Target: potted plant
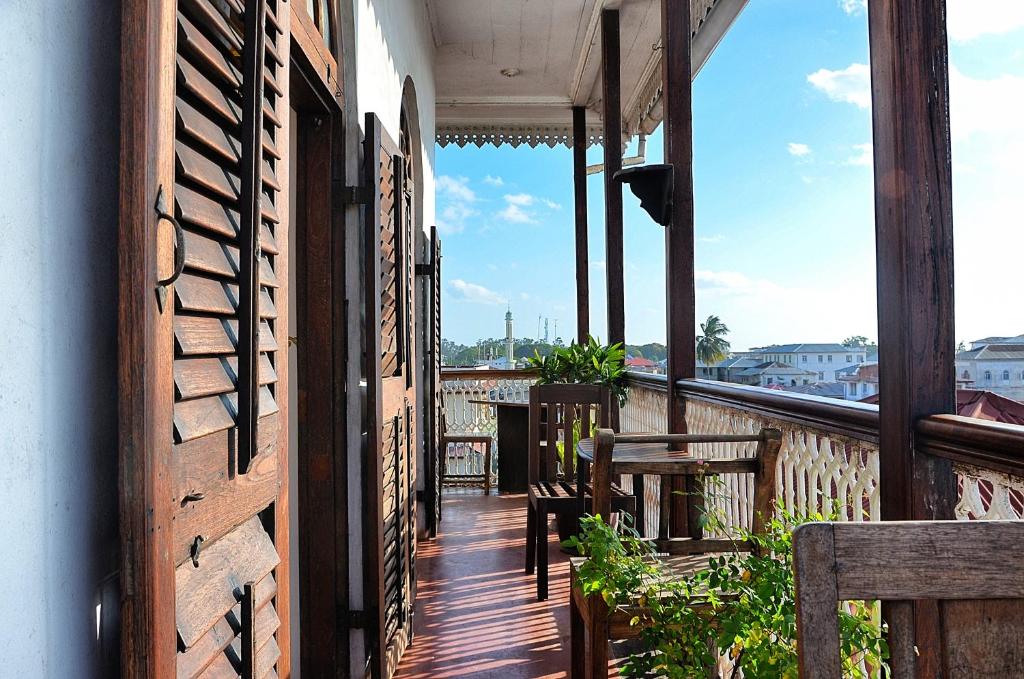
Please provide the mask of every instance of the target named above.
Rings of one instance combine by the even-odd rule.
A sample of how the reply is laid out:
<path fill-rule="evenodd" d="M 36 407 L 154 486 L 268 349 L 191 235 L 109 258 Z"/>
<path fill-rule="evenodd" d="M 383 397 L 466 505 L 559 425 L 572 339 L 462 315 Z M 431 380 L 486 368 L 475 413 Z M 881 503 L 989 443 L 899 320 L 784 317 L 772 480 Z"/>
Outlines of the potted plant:
<path fill-rule="evenodd" d="M 528 360 L 529 366 L 537 371 L 537 384 L 587 384 L 607 387 L 621 408 L 625 403 L 627 393 L 625 363 L 625 352 L 621 343 L 605 346 L 591 336 L 585 344 L 572 343 L 565 347 L 556 347 L 549 355 L 541 356 L 538 351 Z M 577 417 L 571 435 L 566 431 L 564 440 L 557 443 L 557 454 L 563 469 L 567 447 L 575 462 L 575 451 L 583 429 Z M 574 533 L 579 519 L 574 512 L 556 515 L 559 539 L 566 542 Z"/>
<path fill-rule="evenodd" d="M 578 571 L 578 583 L 584 594 L 600 596 L 613 609 L 641 599 L 644 603 L 644 615 L 634 617 L 629 624 L 641 627 L 642 650 L 631 655 L 621 670 L 626 677 L 666 677 L 673 679 L 706 676 L 708 667 L 720 667 L 723 679 L 798 678 L 795 589 L 792 561 L 792 530 L 801 523 L 836 518 L 816 515 L 804 517 L 784 516 L 772 520 L 762 536 L 740 531 L 736 539 L 753 541 L 755 552 L 711 557 L 706 569 L 679 580 L 664 577 L 663 566 L 654 556 L 652 543 L 643 540 L 622 521 L 611 527 L 598 516 L 583 517 L 581 534 L 568 542 L 587 558 Z M 840 611 L 840 641 L 844 659 L 843 677 L 887 677 L 888 649 L 876 608 L 867 602 L 851 602 Z"/>

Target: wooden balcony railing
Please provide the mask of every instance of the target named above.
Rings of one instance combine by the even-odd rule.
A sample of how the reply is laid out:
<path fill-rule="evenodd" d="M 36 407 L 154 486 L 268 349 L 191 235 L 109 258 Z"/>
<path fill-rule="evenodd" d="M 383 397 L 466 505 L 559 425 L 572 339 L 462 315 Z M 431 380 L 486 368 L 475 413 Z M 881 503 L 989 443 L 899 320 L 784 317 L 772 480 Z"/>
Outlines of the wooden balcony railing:
<path fill-rule="evenodd" d="M 838 511 L 842 520 L 880 520 L 877 406 L 703 380 L 687 380 L 677 383 L 674 397 L 685 399 L 687 424 L 692 433 L 752 433 L 764 426 L 777 427 L 784 432 L 777 489 L 784 508 L 795 515 L 830 507 Z M 958 482 L 959 494 L 956 512 L 960 519 L 1024 519 L 1024 427 L 1000 424 L 954 416 L 935 416 L 918 422 L 918 452 L 952 459 Z M 631 374 L 628 399 L 621 416 L 622 431 L 665 432 L 668 391 L 664 376 Z M 742 478 L 722 478 L 723 487 L 714 507 L 729 525 L 749 526 L 751 489 Z M 660 485 L 653 477 L 644 482 L 644 522 L 649 534 L 657 528 Z M 695 446 L 692 451 L 699 457 L 734 457 L 751 453 L 738 444 Z M 632 489 L 632 479 L 624 479 L 625 487 Z"/>
<path fill-rule="evenodd" d="M 500 452 L 497 446 L 496 431 L 497 427 L 494 408 L 471 402 L 483 400 L 527 401 L 529 388 L 536 380 L 534 372 L 526 370 L 511 370 L 441 369 L 441 385 L 446 413 L 446 427 L 449 434 L 487 434 L 493 438 L 492 449 L 491 472 L 496 479 Z M 484 456 L 478 447 L 461 444 L 451 444 L 445 452 L 445 474 L 450 477 L 477 476 L 484 474 Z"/>

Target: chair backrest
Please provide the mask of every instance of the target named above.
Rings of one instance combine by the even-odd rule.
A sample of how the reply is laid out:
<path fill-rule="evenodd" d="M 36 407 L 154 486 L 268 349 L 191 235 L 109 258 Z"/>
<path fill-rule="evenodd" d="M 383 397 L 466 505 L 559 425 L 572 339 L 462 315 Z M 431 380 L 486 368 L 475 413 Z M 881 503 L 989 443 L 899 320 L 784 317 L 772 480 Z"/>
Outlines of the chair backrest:
<path fill-rule="evenodd" d="M 603 386 L 579 384 L 547 384 L 530 386 L 529 395 L 529 463 L 528 478 L 530 483 L 555 480 L 558 462 L 557 447 L 560 431 L 564 442 L 564 465 L 562 470 L 566 478 L 571 480 L 574 474 L 573 453 L 574 449 L 573 434 L 576 425 L 580 430 L 580 439 L 589 438 L 594 427 L 607 427 L 610 421 L 612 406 L 611 390 Z"/>
<path fill-rule="evenodd" d="M 663 481 L 672 476 L 688 477 L 693 482 L 686 487 L 695 495 L 703 495 L 705 490 L 699 480 L 712 475 L 746 473 L 754 476 L 752 533 L 762 533 L 766 521 L 770 520 L 775 511 L 777 462 L 782 440 L 781 431 L 766 427 L 756 435 L 702 434 L 616 434 L 609 430 L 599 430 L 594 437 L 593 494 L 595 514 L 606 516 L 610 513 L 613 458 L 617 459 L 615 473 L 663 475 Z M 668 536 L 668 516 L 671 497 L 670 484 L 662 482 L 661 523 L 657 545 L 659 550 L 670 553 L 697 553 L 717 551 L 736 546 L 750 547 L 731 540 L 704 540 L 698 532 L 680 540 Z M 743 443 L 757 442 L 754 457 L 718 459 L 698 458 L 681 451 L 689 444 L 720 443 Z M 643 452 L 651 450 L 651 444 L 660 444 L 678 451 L 671 460 L 651 459 Z M 711 505 L 706 497 L 690 504 L 696 509 Z"/>
<path fill-rule="evenodd" d="M 888 634 L 892 677 L 941 676 L 945 679 L 966 679 L 970 677 L 1024 677 L 1024 521 L 922 521 L 918 522 L 812 523 L 799 526 L 794 533 L 794 567 L 796 582 L 798 645 L 801 679 L 838 679 L 841 675 L 838 607 L 840 600 L 891 600 Z M 914 600 L 934 603 L 939 615 L 936 643 L 915 648 Z"/>

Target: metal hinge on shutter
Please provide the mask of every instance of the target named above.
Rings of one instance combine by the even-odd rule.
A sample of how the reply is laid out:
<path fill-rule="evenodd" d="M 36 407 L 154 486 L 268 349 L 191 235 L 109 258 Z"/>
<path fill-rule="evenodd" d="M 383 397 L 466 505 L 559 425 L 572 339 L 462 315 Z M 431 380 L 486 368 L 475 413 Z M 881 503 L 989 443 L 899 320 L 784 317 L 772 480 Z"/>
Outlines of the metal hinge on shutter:
<path fill-rule="evenodd" d="M 346 186 L 342 180 L 334 180 L 333 185 L 334 193 L 343 205 L 369 205 L 372 201 L 373 196 L 370 188 L 365 186 Z"/>

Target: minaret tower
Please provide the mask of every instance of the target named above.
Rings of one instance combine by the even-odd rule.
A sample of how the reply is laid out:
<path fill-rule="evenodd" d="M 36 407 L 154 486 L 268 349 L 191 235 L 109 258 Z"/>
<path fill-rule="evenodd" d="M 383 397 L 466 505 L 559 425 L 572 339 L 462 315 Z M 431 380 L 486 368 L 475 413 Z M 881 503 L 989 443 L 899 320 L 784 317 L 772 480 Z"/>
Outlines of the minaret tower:
<path fill-rule="evenodd" d="M 505 316 L 506 334 L 506 356 L 509 368 L 514 367 L 514 346 L 513 323 L 513 318 L 512 313 L 509 307 Z"/>

